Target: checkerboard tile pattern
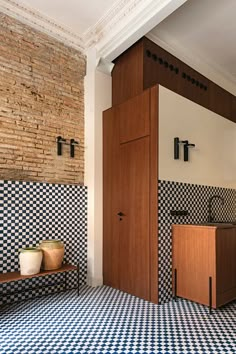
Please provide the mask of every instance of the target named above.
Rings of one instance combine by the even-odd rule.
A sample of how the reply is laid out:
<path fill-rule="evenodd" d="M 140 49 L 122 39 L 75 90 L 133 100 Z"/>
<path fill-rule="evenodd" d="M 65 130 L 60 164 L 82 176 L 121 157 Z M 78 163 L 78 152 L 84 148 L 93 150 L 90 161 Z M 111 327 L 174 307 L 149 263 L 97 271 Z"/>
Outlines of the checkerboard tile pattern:
<path fill-rule="evenodd" d="M 159 294 L 160 304 L 170 300 L 172 295 L 172 245 L 171 224 L 182 224 L 207 222 L 208 212 L 207 207 L 209 197 L 213 195 L 221 195 L 224 199 L 224 206 L 222 206 L 221 201 L 217 199 L 213 201 L 213 215 L 216 220 L 221 221 L 225 220 L 232 221 L 236 221 L 236 190 L 216 187 L 183 183 L 161 180 L 158 181 L 158 223 L 159 263 L 158 268 L 159 278 Z M 188 210 L 189 214 L 188 216 L 170 216 L 170 210 Z"/>
<path fill-rule="evenodd" d="M 103 286 L 96 288 L 84 287 L 80 296 L 73 291 L 57 294 L 47 297 L 7 306 L 0 311 L 0 353 L 12 354 L 28 353 L 35 354 L 53 353 L 62 354 L 68 353 L 107 354 L 119 353 L 146 354 L 162 353 L 169 354 L 236 354 L 235 323 L 236 302 L 214 311 L 210 316 L 207 307 L 181 299 L 161 305 L 156 305 L 109 287 Z"/>
<path fill-rule="evenodd" d="M 23 247 L 36 246 L 44 239 L 58 239 L 62 240 L 65 246 L 65 260 L 70 263 L 75 264 L 80 263 L 80 285 L 85 284 L 87 273 L 87 189 L 85 186 L 65 185 L 31 182 L 5 181 L 0 181 L 0 272 L 19 271 L 19 249 Z M 64 276 L 59 274 L 53 276 L 21 282 L 17 282 L 9 284 L 5 284 L 0 287 L 0 293 L 4 293 L 7 291 L 14 291 L 25 286 L 35 286 L 59 281 Z M 26 298 L 31 295 L 48 293 L 50 289 L 41 289 L 37 291 L 33 290 L 23 294 L 19 294 L 11 295 L 11 299 L 3 298 L 3 301 L 21 300 Z M 77 284 L 77 276 L 75 271 L 68 275 L 68 286 L 75 287 Z M 52 287 L 51 291 L 57 290 Z"/>

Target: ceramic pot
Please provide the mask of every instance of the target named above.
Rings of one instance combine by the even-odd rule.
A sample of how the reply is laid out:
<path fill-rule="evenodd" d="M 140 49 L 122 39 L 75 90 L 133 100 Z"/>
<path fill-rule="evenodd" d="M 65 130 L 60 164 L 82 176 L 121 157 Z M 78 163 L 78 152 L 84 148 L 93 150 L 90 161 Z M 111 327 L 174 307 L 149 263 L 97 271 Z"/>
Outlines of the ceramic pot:
<path fill-rule="evenodd" d="M 21 275 L 30 275 L 39 274 L 43 256 L 41 249 L 35 247 L 31 247 L 29 248 L 24 248 L 20 250 L 19 260 L 20 264 L 20 271 Z"/>
<path fill-rule="evenodd" d="M 59 269 L 62 265 L 62 263 L 64 255 L 64 247 L 63 243 L 59 240 L 43 240 L 39 246 L 39 248 L 43 251 L 43 255 L 42 268 L 45 270 L 52 270 Z"/>

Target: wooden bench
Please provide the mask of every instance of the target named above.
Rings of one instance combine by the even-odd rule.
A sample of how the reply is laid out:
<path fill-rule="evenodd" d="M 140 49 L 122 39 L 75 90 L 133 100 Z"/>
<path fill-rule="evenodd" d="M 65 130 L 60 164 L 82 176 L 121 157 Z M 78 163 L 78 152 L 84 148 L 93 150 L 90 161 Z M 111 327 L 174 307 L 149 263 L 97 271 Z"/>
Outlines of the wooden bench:
<path fill-rule="evenodd" d="M 70 264 L 63 264 L 61 268 L 54 270 L 40 271 L 40 273 L 33 275 L 28 275 L 24 276 L 19 273 L 21 272 L 15 272 L 1 273 L 0 276 L 0 285 L 6 283 L 14 282 L 17 281 L 42 277 L 60 273 L 64 273 L 65 275 L 64 277 L 64 281 L 57 282 L 52 285 L 50 284 L 32 287 L 23 288 L 22 290 L 11 292 L 0 293 L 0 300 L 3 296 L 12 295 L 18 293 L 22 293 L 40 288 L 56 286 L 63 284 L 65 292 L 67 289 L 67 273 L 71 271 L 77 271 L 77 279 L 78 285 L 77 283 L 78 296 L 79 294 L 79 266 L 75 266 Z"/>

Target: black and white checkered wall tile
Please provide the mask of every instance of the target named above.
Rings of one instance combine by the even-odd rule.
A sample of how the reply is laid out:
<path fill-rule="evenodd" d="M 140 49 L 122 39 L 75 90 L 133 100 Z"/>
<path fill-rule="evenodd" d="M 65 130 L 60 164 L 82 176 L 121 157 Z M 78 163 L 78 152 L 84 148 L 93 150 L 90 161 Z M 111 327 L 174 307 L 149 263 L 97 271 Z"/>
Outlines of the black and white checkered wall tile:
<path fill-rule="evenodd" d="M 80 285 L 85 284 L 87 275 L 87 188 L 84 186 L 52 184 L 47 183 L 8 181 L 0 181 L 0 273 L 4 273 L 19 270 L 19 249 L 24 247 L 35 246 L 39 244 L 43 239 L 58 239 L 62 240 L 65 246 L 65 261 L 75 265 L 80 264 Z M 61 274 L 39 279 L 28 280 L 29 286 L 33 287 L 53 280 L 60 281 Z M 14 291 L 26 284 L 25 280 L 23 285 L 18 282 L 7 284 L 0 286 L 0 292 L 10 291 Z M 75 287 L 77 282 L 77 277 L 76 272 L 72 272 L 68 277 L 68 286 Z M 27 296 L 27 292 L 25 295 L 13 295 L 11 300 L 19 300 L 23 299 Z M 40 292 L 46 291 L 50 291 L 45 289 Z"/>
<path fill-rule="evenodd" d="M 159 294 L 160 304 L 170 300 L 172 296 L 172 245 L 171 224 L 185 224 L 206 222 L 208 215 L 208 201 L 211 196 L 215 195 L 219 195 L 224 198 L 224 206 L 220 199 L 214 199 L 212 203 L 212 213 L 214 220 L 221 221 L 236 221 L 236 190 L 234 189 L 225 188 L 191 184 L 169 181 L 159 180 L 158 185 L 158 249 L 159 263 L 158 267 L 159 279 Z M 170 211 L 173 210 L 188 210 L 188 216 L 171 216 Z"/>

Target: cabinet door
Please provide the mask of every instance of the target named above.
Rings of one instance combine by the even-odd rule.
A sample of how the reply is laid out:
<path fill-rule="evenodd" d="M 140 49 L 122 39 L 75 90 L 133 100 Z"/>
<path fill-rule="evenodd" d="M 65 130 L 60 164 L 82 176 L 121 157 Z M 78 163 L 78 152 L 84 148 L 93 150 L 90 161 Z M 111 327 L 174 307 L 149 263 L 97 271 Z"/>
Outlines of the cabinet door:
<path fill-rule="evenodd" d="M 209 305 L 209 277 L 212 277 L 212 306 L 216 308 L 216 294 L 215 289 L 216 283 L 215 260 L 215 228 L 196 226 L 198 227 L 183 225 L 174 225 L 172 229 L 173 245 L 172 243 L 173 261 L 173 276 L 175 268 L 177 272 L 177 296 L 185 298 L 202 304 Z"/>

